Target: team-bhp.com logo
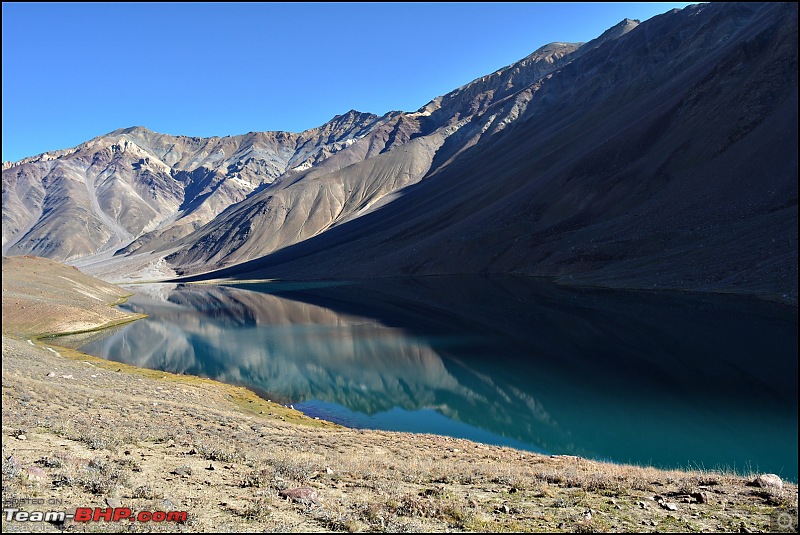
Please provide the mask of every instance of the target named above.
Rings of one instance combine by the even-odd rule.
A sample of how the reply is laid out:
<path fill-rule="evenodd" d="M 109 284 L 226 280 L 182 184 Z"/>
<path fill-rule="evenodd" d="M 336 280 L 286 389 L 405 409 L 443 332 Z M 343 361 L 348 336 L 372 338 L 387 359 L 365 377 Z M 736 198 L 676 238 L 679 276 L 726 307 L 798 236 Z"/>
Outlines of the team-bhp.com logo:
<path fill-rule="evenodd" d="M 172 522 L 185 523 L 187 519 L 187 511 L 141 511 L 135 514 L 130 508 L 122 507 L 115 508 L 83 507 L 76 508 L 75 514 L 62 511 L 26 511 L 11 507 L 7 507 L 3 509 L 6 521 L 33 522 L 41 521 L 53 523 L 62 523 L 69 519 L 78 522 L 96 522 L 100 521 L 117 522 L 127 520 L 131 522 Z"/>
<path fill-rule="evenodd" d="M 798 524 L 797 509 L 788 512 L 786 511 L 780 512 L 774 515 L 773 516 L 771 524 L 771 531 L 785 533 L 797 532 Z"/>

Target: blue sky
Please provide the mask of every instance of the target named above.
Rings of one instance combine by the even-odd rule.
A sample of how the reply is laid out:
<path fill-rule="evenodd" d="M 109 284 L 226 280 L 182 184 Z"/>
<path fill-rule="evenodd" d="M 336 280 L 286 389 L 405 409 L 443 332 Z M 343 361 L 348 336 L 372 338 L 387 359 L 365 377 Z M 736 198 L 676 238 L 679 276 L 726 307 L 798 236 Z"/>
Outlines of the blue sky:
<path fill-rule="evenodd" d="M 141 125 L 158 132 L 196 136 L 233 135 L 266 130 L 302 131 L 319 125 L 351 109 L 382 114 L 391 110 L 414 111 L 435 97 L 522 58 L 546 43 L 588 41 L 626 17 L 643 20 L 688 3 L 370 3 L 257 4 L 13 3 L 2 4 L 2 159 L 14 161 L 50 150 L 68 148 L 118 128 Z"/>

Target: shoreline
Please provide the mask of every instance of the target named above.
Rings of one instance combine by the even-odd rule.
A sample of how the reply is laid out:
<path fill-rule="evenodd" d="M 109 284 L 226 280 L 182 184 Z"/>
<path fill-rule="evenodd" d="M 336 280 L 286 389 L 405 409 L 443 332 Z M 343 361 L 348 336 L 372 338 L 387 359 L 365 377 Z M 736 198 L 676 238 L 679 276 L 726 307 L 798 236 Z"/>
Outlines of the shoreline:
<path fill-rule="evenodd" d="M 795 308 L 799 307 L 797 295 L 780 295 L 776 293 L 753 291 L 736 291 L 729 289 L 708 290 L 685 287 L 658 287 L 654 288 L 632 285 L 625 286 L 619 285 L 601 284 L 597 282 L 575 280 L 570 276 L 548 275 L 536 275 L 525 273 L 437 273 L 408 276 L 404 275 L 395 275 L 364 277 L 352 277 L 300 279 L 256 278 L 239 279 L 229 278 L 214 278 L 202 280 L 183 280 L 213 273 L 218 270 L 209 272 L 183 276 L 170 279 L 147 281 L 138 281 L 134 283 L 120 282 L 119 285 L 138 284 L 202 284 L 234 285 L 238 284 L 340 282 L 338 281 L 361 282 L 410 278 L 424 278 L 474 276 L 522 277 L 547 281 L 562 287 L 579 289 L 652 293 L 676 293 L 692 295 L 733 296 L 770 302 Z"/>
<path fill-rule="evenodd" d="M 250 390 L 210 380 L 135 367 L 95 357 L 23 336 L 31 309 L 3 304 L 3 500 L 54 499 L 67 511 L 80 507 L 129 507 L 136 511 L 187 511 L 181 531 L 608 531 L 729 531 L 774 529 L 781 518 L 797 522 L 797 485 L 781 481 L 781 487 L 754 486 L 756 473 L 743 477 L 710 470 L 686 471 L 604 463 L 572 456 L 550 456 L 441 436 L 343 428 L 265 401 Z M 45 522 L 20 524 L 3 518 L 3 530 L 59 531 L 58 527 Z M 80 524 L 70 520 L 60 528 L 128 531 L 124 523 Z M 37 312 L 58 313 L 66 298 L 62 295 Z M 34 298 L 41 299 L 41 286 L 32 285 Z M 4 301 L 8 279 L 4 260 Z M 92 291 L 105 292 L 101 284 Z"/>

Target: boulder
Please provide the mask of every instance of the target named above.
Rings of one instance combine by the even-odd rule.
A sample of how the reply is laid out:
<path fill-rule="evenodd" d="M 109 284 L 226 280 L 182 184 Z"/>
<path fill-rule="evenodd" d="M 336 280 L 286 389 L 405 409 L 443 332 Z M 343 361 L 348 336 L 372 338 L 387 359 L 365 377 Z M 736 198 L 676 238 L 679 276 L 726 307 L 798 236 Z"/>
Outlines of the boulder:
<path fill-rule="evenodd" d="M 781 479 L 778 475 L 774 474 L 762 474 L 755 479 L 753 483 L 756 486 L 764 488 L 783 489 L 783 483 Z"/>
<path fill-rule="evenodd" d="M 313 488 L 305 486 L 280 491 L 279 496 L 286 498 L 299 503 L 306 504 L 317 503 L 317 493 Z"/>

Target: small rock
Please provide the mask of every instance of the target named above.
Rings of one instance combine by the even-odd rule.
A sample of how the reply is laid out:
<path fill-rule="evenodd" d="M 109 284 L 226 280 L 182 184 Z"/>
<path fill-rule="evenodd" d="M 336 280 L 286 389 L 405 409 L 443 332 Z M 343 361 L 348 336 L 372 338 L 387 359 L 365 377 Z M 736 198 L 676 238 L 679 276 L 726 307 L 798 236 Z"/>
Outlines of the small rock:
<path fill-rule="evenodd" d="M 305 486 L 291 489 L 283 490 L 278 493 L 280 496 L 302 504 L 317 503 L 317 493 L 313 488 Z"/>
<path fill-rule="evenodd" d="M 56 376 L 56 373 L 51 371 L 52 372 L 50 372 L 45 376 L 51 378 Z"/>
<path fill-rule="evenodd" d="M 778 475 L 774 474 L 762 474 L 757 477 L 753 483 L 758 487 L 767 488 L 783 489 L 783 483 L 781 479 Z"/>
<path fill-rule="evenodd" d="M 19 470 L 22 466 L 16 457 L 12 455 L 7 456 L 5 459 L 5 465 L 11 470 Z"/>
<path fill-rule="evenodd" d="M 26 435 L 22 434 L 20 434 L 16 436 L 17 439 L 23 441 L 27 439 Z"/>
<path fill-rule="evenodd" d="M 650 520 L 649 525 L 652 526 L 656 526 L 657 524 L 654 520 Z"/>
<path fill-rule="evenodd" d="M 678 509 L 677 505 L 675 503 L 667 502 L 662 502 L 662 507 L 667 510 L 672 511 L 677 511 Z"/>
<path fill-rule="evenodd" d="M 333 474 L 335 472 L 329 467 L 326 468 L 326 473 L 329 475 Z"/>
<path fill-rule="evenodd" d="M 118 508 L 122 507 L 122 503 L 118 500 L 114 498 L 109 497 L 105 497 L 105 501 L 108 507 L 113 508 Z"/>
<path fill-rule="evenodd" d="M 212 466 L 214 465 L 210 463 L 208 467 L 207 466 L 206 470 L 212 471 L 216 469 Z"/>
<path fill-rule="evenodd" d="M 192 471 L 191 467 L 187 465 L 184 465 L 177 468 L 170 472 L 171 474 L 181 476 L 188 476 L 192 475 Z"/>
<path fill-rule="evenodd" d="M 45 471 L 37 467 L 31 466 L 26 468 L 27 476 L 28 474 L 28 479 L 34 480 L 38 480 L 45 479 L 47 476 Z"/>

